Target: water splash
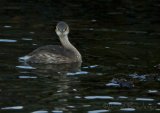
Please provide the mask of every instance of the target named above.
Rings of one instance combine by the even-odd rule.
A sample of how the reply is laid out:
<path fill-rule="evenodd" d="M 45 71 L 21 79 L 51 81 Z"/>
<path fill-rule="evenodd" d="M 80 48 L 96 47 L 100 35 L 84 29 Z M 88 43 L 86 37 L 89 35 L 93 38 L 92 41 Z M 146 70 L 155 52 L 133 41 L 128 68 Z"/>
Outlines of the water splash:
<path fill-rule="evenodd" d="M 31 57 L 29 56 L 22 56 L 24 57 L 19 57 L 18 61 L 19 59 L 19 62 L 25 62 Z"/>

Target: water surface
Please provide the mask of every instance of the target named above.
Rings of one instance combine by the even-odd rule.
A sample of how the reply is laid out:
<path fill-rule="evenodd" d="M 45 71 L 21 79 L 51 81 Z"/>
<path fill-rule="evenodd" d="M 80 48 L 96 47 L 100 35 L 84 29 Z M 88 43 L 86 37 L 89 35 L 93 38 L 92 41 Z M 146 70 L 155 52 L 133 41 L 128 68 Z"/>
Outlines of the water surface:
<path fill-rule="evenodd" d="M 33 1 L 16 0 L 16 1 L 7 0 L 0 3 L 0 78 L 0 112 L 11 113 L 15 112 L 32 113 L 61 113 L 65 112 L 82 113 L 126 112 L 159 112 L 160 108 L 160 102 L 159 98 L 160 94 L 160 39 L 159 2 L 152 0 L 145 1 L 131 0 L 126 1 L 122 0 L 117 1 L 115 0 L 81 0 L 77 1 L 69 0 L 68 2 L 64 1 L 53 1 L 49 0 Z M 54 31 L 56 23 L 61 20 L 66 21 L 69 25 L 71 30 L 69 36 L 71 41 L 77 48 L 83 56 L 83 63 L 80 69 L 77 65 L 38 65 L 34 66 L 24 65 L 18 62 L 18 58 L 23 56 L 40 46 L 54 44 L 60 44 L 55 32 Z"/>

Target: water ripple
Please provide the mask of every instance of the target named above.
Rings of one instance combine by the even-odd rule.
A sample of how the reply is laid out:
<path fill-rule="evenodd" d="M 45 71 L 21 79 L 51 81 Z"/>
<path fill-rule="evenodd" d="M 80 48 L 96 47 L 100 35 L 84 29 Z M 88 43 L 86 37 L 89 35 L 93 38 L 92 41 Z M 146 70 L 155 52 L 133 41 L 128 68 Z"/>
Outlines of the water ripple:
<path fill-rule="evenodd" d="M 76 107 L 74 106 L 67 106 L 67 107 L 72 109 Z"/>
<path fill-rule="evenodd" d="M 78 99 L 82 98 L 80 96 L 75 96 L 74 98 Z"/>
<path fill-rule="evenodd" d="M 107 104 L 112 105 L 118 105 L 118 106 L 123 104 L 120 102 L 110 102 Z"/>
<path fill-rule="evenodd" d="M 122 108 L 119 110 L 124 111 L 135 111 L 135 108 Z"/>
<path fill-rule="evenodd" d="M 88 113 L 100 113 L 109 112 L 109 110 L 104 110 L 106 109 L 102 110 L 98 110 L 88 111 Z"/>
<path fill-rule="evenodd" d="M 19 76 L 20 79 L 31 79 L 29 78 L 34 79 L 38 77 L 35 76 Z"/>
<path fill-rule="evenodd" d="M 154 99 L 150 98 L 136 98 L 137 101 L 154 101 Z"/>
<path fill-rule="evenodd" d="M 159 91 L 157 90 L 148 90 L 148 93 L 157 93 Z"/>
<path fill-rule="evenodd" d="M 113 97 L 109 96 L 86 96 L 83 98 L 88 99 L 113 99 Z"/>
<path fill-rule="evenodd" d="M 38 111 L 31 112 L 34 113 L 48 113 L 48 111 L 40 110 Z"/>
<path fill-rule="evenodd" d="M 120 87 L 120 85 L 116 83 L 107 83 L 106 86 L 113 87 Z"/>
<path fill-rule="evenodd" d="M 124 96 L 120 96 L 117 98 L 123 99 L 127 99 L 129 97 Z"/>
<path fill-rule="evenodd" d="M 16 68 L 23 69 L 37 69 L 31 66 L 16 66 Z"/>
<path fill-rule="evenodd" d="M 23 106 L 13 106 L 11 107 L 6 107 L 0 108 L 3 110 L 16 110 L 23 109 Z"/>
<path fill-rule="evenodd" d="M 87 74 L 89 73 L 85 71 L 81 71 L 79 72 L 71 73 L 67 73 L 67 75 L 82 75 Z"/>
<path fill-rule="evenodd" d="M 146 80 L 146 76 L 148 75 L 139 75 L 136 73 L 132 73 L 134 74 L 129 74 L 128 76 L 133 78 L 136 79 L 140 79 L 142 81 Z"/>
<path fill-rule="evenodd" d="M 63 111 L 53 110 L 52 113 L 63 113 Z"/>
<path fill-rule="evenodd" d="M 13 26 L 8 25 L 6 25 L 2 27 L 6 28 L 11 28 Z"/>
<path fill-rule="evenodd" d="M 14 43 L 18 41 L 17 40 L 7 39 L 0 39 L 0 42 L 10 43 Z"/>
<path fill-rule="evenodd" d="M 44 110 L 41 110 L 32 112 L 33 113 L 47 113 L 49 112 Z M 52 113 L 63 113 L 63 111 L 55 110 L 53 110 Z"/>
<path fill-rule="evenodd" d="M 22 38 L 22 40 L 29 41 L 33 40 L 30 38 Z"/>
<path fill-rule="evenodd" d="M 86 69 L 89 68 L 95 68 L 99 65 L 90 65 L 92 66 L 88 66 L 82 67 Z"/>

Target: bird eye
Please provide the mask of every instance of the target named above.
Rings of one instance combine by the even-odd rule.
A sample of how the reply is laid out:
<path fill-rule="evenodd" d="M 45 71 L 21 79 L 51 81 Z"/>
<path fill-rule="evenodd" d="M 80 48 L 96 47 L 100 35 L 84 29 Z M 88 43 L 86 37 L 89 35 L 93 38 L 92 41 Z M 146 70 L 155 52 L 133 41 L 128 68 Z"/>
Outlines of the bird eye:
<path fill-rule="evenodd" d="M 64 29 L 57 28 L 58 31 L 63 32 L 64 32 Z"/>
<path fill-rule="evenodd" d="M 62 30 L 64 31 L 63 32 L 67 30 L 66 28 Z"/>

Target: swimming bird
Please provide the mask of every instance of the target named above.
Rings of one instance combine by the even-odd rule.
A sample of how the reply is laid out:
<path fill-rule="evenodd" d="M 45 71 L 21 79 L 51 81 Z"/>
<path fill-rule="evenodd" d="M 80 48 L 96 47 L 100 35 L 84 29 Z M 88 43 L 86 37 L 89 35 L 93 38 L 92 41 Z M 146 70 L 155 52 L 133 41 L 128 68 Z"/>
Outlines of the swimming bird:
<path fill-rule="evenodd" d="M 70 42 L 68 38 L 69 31 L 69 27 L 68 24 L 62 21 L 60 22 L 58 22 L 56 27 L 55 31 L 58 36 L 61 43 L 61 45 L 48 45 L 40 47 L 35 50 L 27 55 L 23 57 L 20 57 L 19 60 L 22 61 L 22 60 L 27 63 L 32 63 L 55 64 L 72 63 L 80 63 L 82 62 L 82 58 L 80 53 L 79 52 Z"/>

